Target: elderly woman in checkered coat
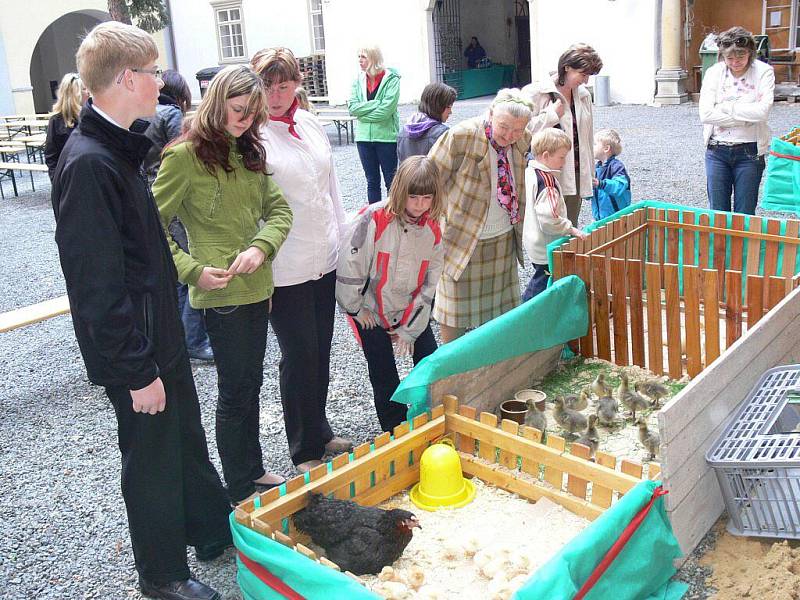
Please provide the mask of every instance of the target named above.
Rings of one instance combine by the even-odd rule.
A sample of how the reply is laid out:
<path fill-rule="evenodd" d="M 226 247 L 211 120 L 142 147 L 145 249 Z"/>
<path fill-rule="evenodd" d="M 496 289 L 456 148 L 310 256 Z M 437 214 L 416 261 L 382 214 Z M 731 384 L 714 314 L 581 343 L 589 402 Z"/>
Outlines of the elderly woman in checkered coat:
<path fill-rule="evenodd" d="M 521 237 L 525 203 L 525 180 L 526 156 L 532 137 L 532 104 L 516 89 L 504 89 L 499 91 L 485 115 L 463 121 L 441 136 L 428 154 L 442 173 L 442 187 L 446 194 L 446 223 L 444 233 L 444 272 L 437 288 L 433 316 L 440 324 L 442 339 L 445 343 L 517 306 L 520 300 L 517 264 L 523 265 Z"/>

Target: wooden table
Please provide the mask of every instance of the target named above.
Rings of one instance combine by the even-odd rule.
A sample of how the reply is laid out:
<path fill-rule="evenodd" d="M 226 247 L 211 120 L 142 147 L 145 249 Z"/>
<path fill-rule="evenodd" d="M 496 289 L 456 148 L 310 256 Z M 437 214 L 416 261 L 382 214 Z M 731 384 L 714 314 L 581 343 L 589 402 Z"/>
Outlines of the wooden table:
<path fill-rule="evenodd" d="M 316 110 L 317 116 L 322 124 L 332 124 L 336 127 L 338 138 L 338 143 L 341 144 L 341 134 L 343 130 L 345 133 L 346 142 L 354 141 L 354 135 L 353 122 L 358 119 L 350 114 L 346 109 L 340 109 L 320 108 Z"/>

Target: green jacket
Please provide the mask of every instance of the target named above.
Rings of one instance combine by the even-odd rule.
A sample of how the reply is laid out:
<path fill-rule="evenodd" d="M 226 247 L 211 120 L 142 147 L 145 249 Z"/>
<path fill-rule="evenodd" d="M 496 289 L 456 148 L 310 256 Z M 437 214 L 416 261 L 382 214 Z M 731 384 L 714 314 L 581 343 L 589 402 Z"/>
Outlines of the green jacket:
<path fill-rule="evenodd" d="M 363 71 L 352 85 L 351 96 L 348 102 L 348 109 L 351 115 L 357 117 L 355 132 L 355 142 L 387 142 L 396 143 L 399 129 L 399 118 L 398 107 L 400 87 L 400 76 L 395 69 L 387 68 L 374 99 L 366 100 L 366 76 Z"/>
<path fill-rule="evenodd" d="M 211 175 L 196 157 L 189 142 L 185 142 L 167 149 L 152 190 L 156 200 L 165 232 L 169 223 L 176 215 L 187 229 L 189 253 L 183 252 L 167 233 L 179 280 L 189 284 L 190 305 L 197 309 L 257 303 L 269 298 L 273 292 L 271 261 L 286 238 L 292 223 L 292 212 L 281 191 L 269 176 L 246 169 L 236 148 L 232 145 L 229 160 L 235 171 L 228 174 L 218 168 L 215 176 Z M 239 253 L 252 246 L 262 249 L 267 259 L 254 273 L 235 275 L 225 288 L 206 292 L 196 285 L 205 266 L 227 269 Z"/>

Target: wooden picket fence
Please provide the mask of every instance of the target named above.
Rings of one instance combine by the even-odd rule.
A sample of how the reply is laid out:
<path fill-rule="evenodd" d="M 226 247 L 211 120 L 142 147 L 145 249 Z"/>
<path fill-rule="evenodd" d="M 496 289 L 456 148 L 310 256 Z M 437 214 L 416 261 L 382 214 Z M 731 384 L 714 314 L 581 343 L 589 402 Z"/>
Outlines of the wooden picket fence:
<path fill-rule="evenodd" d="M 578 342 L 579 352 L 586 357 L 598 357 L 622 366 L 635 364 L 676 379 L 685 375 L 696 376 L 761 319 L 798 284 L 797 265 L 800 221 L 771 219 L 737 214 L 695 212 L 690 209 L 666 209 L 645 207 L 597 227 L 584 241 L 573 237 L 553 252 L 553 274 L 555 279 L 575 274 L 586 284 L 590 310 L 590 329 Z"/>

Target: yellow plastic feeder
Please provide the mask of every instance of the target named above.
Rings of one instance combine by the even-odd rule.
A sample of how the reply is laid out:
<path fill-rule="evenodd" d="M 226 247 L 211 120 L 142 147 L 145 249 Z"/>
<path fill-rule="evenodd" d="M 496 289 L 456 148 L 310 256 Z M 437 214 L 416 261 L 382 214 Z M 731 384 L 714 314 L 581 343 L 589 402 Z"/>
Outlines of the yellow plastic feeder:
<path fill-rule="evenodd" d="M 463 477 L 460 459 L 451 440 L 445 439 L 428 447 L 422 454 L 420 462 L 420 481 L 410 490 L 410 498 L 417 507 L 429 511 L 435 511 L 441 508 L 456 508 L 463 507 L 474 499 L 476 492 L 474 485 L 471 481 Z"/>

